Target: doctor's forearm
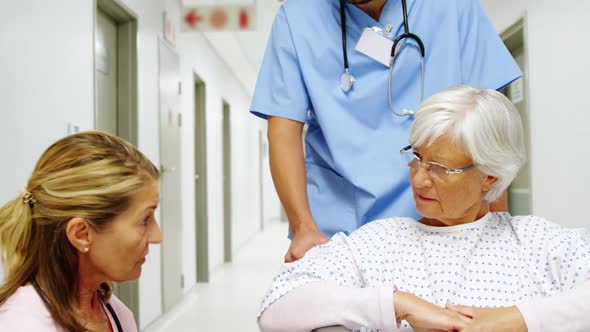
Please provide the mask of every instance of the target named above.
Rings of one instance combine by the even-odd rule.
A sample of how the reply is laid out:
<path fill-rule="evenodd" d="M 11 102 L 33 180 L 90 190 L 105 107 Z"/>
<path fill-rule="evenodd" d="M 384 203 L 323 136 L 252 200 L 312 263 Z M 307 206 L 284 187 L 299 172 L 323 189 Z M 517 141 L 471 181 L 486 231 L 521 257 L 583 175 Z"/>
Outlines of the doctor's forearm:
<path fill-rule="evenodd" d="M 303 124 L 299 122 L 283 118 L 275 117 L 269 117 L 268 124 L 268 130 L 270 167 L 273 180 L 277 193 L 288 217 L 291 230 L 294 234 L 302 227 L 316 227 L 311 214 L 308 201 L 306 182 L 306 175 L 302 139 Z"/>

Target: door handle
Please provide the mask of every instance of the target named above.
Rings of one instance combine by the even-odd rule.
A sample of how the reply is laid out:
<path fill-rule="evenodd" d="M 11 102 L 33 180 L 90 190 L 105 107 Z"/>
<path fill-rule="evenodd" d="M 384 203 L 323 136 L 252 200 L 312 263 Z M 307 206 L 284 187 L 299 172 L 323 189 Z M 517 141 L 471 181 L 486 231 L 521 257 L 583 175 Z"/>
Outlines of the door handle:
<path fill-rule="evenodd" d="M 166 167 L 163 165 L 161 165 L 160 170 L 162 174 L 167 173 L 174 172 L 176 169 L 176 167 Z"/>

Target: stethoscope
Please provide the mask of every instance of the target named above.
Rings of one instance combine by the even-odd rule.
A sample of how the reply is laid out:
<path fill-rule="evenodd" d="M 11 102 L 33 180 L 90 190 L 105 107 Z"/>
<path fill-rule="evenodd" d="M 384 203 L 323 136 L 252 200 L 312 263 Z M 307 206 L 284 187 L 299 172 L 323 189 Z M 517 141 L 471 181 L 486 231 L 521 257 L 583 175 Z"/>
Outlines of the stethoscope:
<path fill-rule="evenodd" d="M 35 278 L 31 278 L 31 280 L 30 281 L 35 290 L 47 307 L 50 309 L 51 305 L 47 296 L 40 287 Z M 116 313 L 110 303 L 106 304 L 107 309 L 111 315 L 116 324 L 118 332 L 123 332 L 123 330 L 120 322 Z"/>
<path fill-rule="evenodd" d="M 424 44 L 418 36 L 409 32 L 409 26 L 408 21 L 406 0 L 402 0 L 403 17 L 404 29 L 404 33 L 395 38 L 391 49 L 388 84 L 388 103 L 391 113 L 400 116 L 415 115 L 414 111 L 405 109 L 400 113 L 395 112 L 392 100 L 392 75 L 397 46 L 402 39 L 413 39 L 418 44 L 421 55 L 421 86 L 420 103 L 423 99 L 424 93 L 424 84 L 425 50 Z M 350 71 L 347 54 L 346 39 L 346 19 L 344 1 L 346 0 L 340 0 L 340 8 L 341 26 L 344 67 L 345 72 L 341 75 L 341 89 L 346 93 L 350 91 L 355 83 L 355 79 Z"/>

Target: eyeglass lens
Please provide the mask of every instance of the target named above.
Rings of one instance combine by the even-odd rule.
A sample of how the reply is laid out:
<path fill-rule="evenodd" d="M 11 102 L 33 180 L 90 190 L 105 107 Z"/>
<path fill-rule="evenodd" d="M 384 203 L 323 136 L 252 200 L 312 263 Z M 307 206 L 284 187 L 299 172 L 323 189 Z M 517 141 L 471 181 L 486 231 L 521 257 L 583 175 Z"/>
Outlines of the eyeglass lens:
<path fill-rule="evenodd" d="M 448 178 L 448 169 L 440 165 L 433 163 L 428 163 L 424 166 L 428 172 L 433 176 L 440 179 L 444 179 Z M 405 153 L 406 160 L 410 168 L 416 169 L 421 166 L 422 162 L 418 156 L 414 153 Z"/>

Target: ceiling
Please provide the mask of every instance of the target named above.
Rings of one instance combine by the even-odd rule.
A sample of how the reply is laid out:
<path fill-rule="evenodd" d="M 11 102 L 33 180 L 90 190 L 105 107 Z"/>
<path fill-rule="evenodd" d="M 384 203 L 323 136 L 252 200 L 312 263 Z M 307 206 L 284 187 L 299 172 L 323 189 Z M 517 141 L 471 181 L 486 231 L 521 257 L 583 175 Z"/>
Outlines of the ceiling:
<path fill-rule="evenodd" d="M 216 52 L 223 60 L 241 83 L 248 94 L 252 96 L 259 68 L 262 61 L 270 29 L 276 13 L 283 1 L 277 0 L 181 0 L 183 6 L 198 5 L 248 4 L 256 4 L 256 29 L 251 31 L 229 32 L 205 32 L 204 34 Z"/>

